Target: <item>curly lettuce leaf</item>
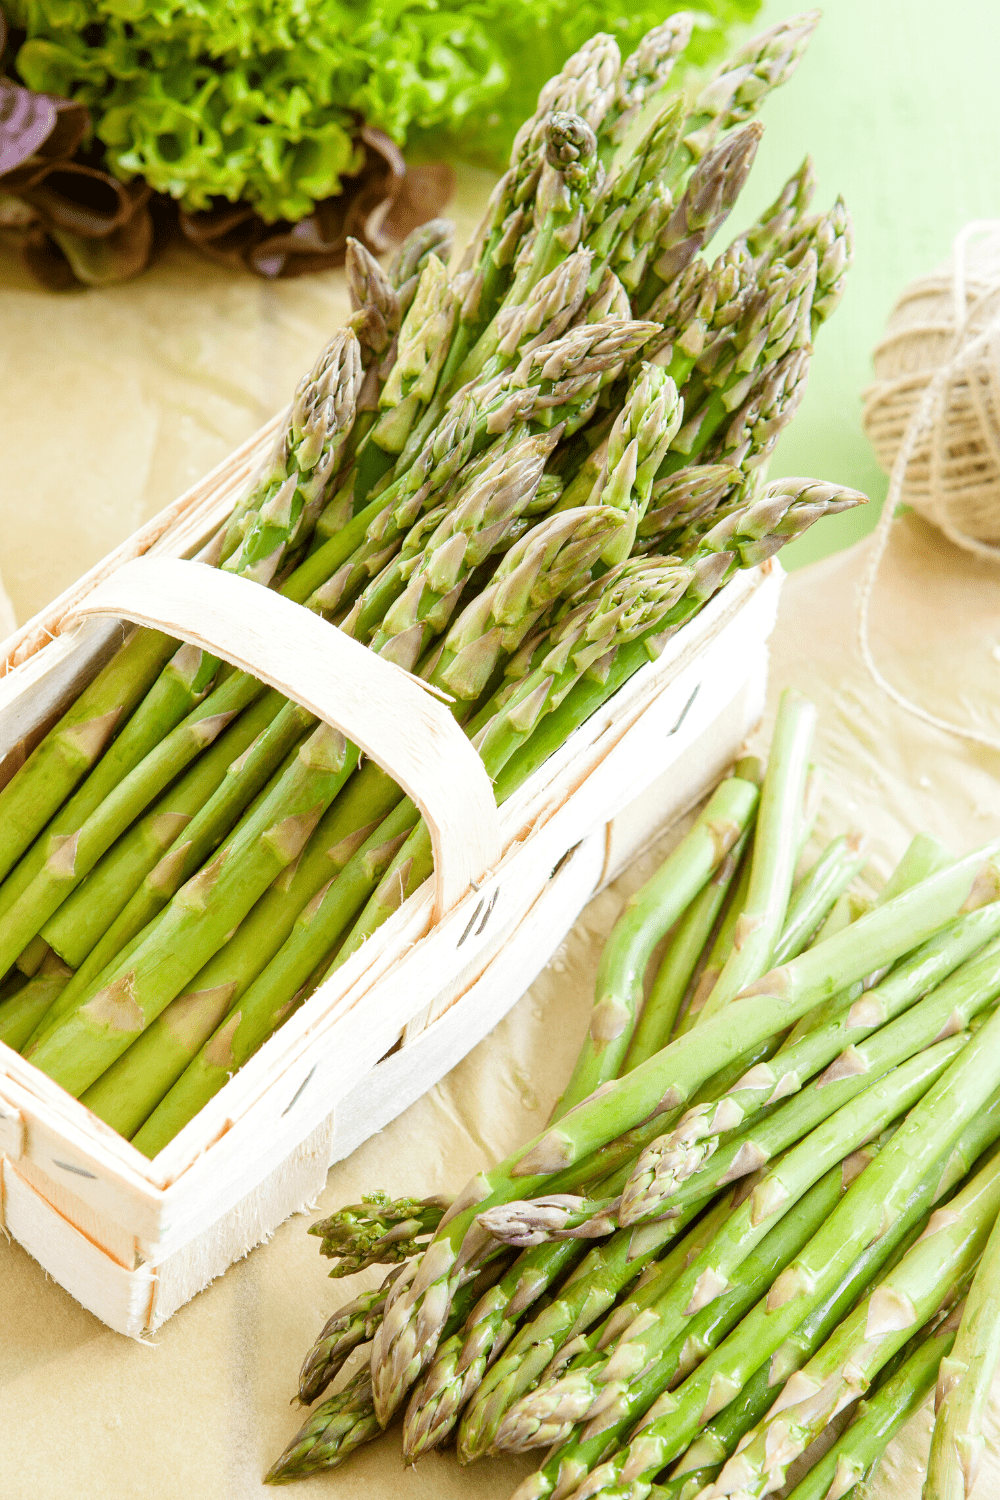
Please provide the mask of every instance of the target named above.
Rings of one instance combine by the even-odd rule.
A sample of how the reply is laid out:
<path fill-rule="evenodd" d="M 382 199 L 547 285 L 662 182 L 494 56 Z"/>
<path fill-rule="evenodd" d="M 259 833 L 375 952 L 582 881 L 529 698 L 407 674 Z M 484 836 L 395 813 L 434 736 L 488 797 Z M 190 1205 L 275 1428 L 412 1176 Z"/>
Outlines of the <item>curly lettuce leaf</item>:
<path fill-rule="evenodd" d="M 111 169 L 125 181 L 137 175 L 196 211 L 219 199 L 249 201 L 267 221 L 299 220 L 361 165 L 354 137 L 359 119 L 383 130 L 401 145 L 430 143 L 454 156 L 500 166 L 520 121 L 533 110 L 539 87 L 595 30 L 611 31 L 626 54 L 648 28 L 682 6 L 669 0 L 642 0 L 631 9 L 611 0 L 260 0 L 5 0 L 5 9 L 26 37 L 15 57 L 17 74 L 30 88 L 80 100 L 90 108 Z M 692 0 L 701 23 L 690 49 L 692 62 L 702 62 L 722 48 L 728 27 L 751 20 L 761 0 Z"/>

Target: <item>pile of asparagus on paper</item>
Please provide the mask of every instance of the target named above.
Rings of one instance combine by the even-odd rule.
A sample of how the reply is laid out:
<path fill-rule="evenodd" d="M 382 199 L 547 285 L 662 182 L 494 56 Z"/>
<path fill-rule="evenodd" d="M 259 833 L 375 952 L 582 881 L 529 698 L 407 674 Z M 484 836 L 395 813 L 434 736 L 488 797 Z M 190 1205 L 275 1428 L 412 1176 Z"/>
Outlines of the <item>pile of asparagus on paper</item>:
<path fill-rule="evenodd" d="M 463 1464 L 487 1455 L 545 1450 L 515 1500 L 748 1500 L 791 1487 L 792 1500 L 841 1500 L 876 1466 L 892 1435 L 937 1385 L 939 1406 L 924 1500 L 969 1500 L 982 1450 L 979 1426 L 1000 1346 L 1000 841 L 959 860 L 931 837 L 918 836 L 874 901 L 852 889 L 867 857 L 859 835 L 837 836 L 795 880 L 819 800 L 810 758 L 815 709 L 790 690 L 782 697 L 766 770 L 753 757 L 738 762 L 657 873 L 627 902 L 600 958 L 592 1018 L 573 1075 L 543 1134 L 473 1179 L 453 1203 L 372 1197 L 313 1226 L 340 1276 L 380 1262 L 392 1265 L 383 1285 L 335 1312 L 303 1364 L 299 1400 L 313 1404 L 359 1345 L 363 1360 L 345 1387 L 321 1402 L 266 1477 L 281 1484 L 338 1464 L 400 1414 L 406 1462 L 451 1439 Z M 645 974 L 664 934 L 666 948 L 643 1004 Z"/>
<path fill-rule="evenodd" d="M 203 560 L 280 591 L 444 692 L 504 799 L 739 569 L 756 565 L 821 517 L 863 501 L 857 492 L 803 478 L 765 484 L 764 463 L 802 396 L 813 336 L 840 299 L 851 251 L 845 207 L 810 214 L 813 179 L 808 159 L 760 220 L 711 262 L 701 254 L 730 211 L 749 171 L 761 129 L 751 115 L 795 67 L 818 18 L 811 12 L 754 39 L 700 89 L 672 88 L 670 73 L 690 36 L 691 17 L 674 15 L 622 63 L 613 39 L 596 35 L 544 89 L 459 271 L 445 270 L 451 230 L 440 221 L 415 232 L 386 272 L 356 244 L 348 268 L 356 311 L 299 387 L 274 451 Z M 290 1012 L 429 876 L 431 841 L 413 802 L 341 735 L 247 674 L 151 630 L 136 630 L 0 792 L 0 1036 L 152 1157 L 169 1142 Z"/>

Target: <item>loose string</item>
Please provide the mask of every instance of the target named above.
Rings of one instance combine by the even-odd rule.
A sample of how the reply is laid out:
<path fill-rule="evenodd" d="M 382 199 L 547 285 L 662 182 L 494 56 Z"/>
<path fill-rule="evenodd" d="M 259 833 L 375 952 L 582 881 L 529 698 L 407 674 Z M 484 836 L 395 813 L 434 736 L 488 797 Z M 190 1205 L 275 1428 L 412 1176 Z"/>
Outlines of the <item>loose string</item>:
<path fill-rule="evenodd" d="M 1000 310 L 974 339 L 962 343 L 967 330 L 978 316 L 985 301 L 996 294 L 1000 287 L 991 287 L 976 300 L 971 310 L 966 307 L 966 259 L 969 240 L 981 232 L 1000 232 L 1000 220 L 983 220 L 970 223 L 957 234 L 953 247 L 953 280 L 954 332 L 948 360 L 933 374 L 908 422 L 892 465 L 885 504 L 875 530 L 863 582 L 858 611 L 858 643 L 862 659 L 875 684 L 896 704 L 925 724 L 994 751 L 1000 751 L 1000 739 L 931 714 L 892 685 L 876 665 L 870 645 L 870 604 L 895 515 L 903 494 L 907 474 L 920 440 L 933 431 L 943 414 L 948 385 L 972 363 L 1000 330 Z M 935 463 L 939 453 L 938 445 L 932 444 L 931 494 L 935 521 L 950 542 L 993 562 L 1000 560 L 1000 548 L 966 535 L 953 525 L 943 500 L 942 487 L 933 485 Z"/>

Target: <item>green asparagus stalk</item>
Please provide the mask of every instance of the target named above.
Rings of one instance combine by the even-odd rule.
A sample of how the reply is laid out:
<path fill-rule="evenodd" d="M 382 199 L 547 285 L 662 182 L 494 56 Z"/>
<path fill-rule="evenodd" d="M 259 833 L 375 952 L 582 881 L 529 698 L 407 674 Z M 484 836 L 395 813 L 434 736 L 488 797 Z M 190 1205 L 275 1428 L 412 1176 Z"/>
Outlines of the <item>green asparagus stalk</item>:
<path fill-rule="evenodd" d="M 285 942 L 299 920 L 308 922 L 311 904 L 347 864 L 378 821 L 378 813 L 390 811 L 402 795 L 391 779 L 370 762 L 323 816 L 298 859 L 265 891 L 234 933 L 210 959 L 189 984 L 80 1097 L 91 1110 L 127 1137 L 133 1137 L 211 1038 L 218 1037 L 215 1047 L 206 1050 L 214 1070 L 227 1072 L 227 1041 L 234 1027 L 226 1022 L 240 1006 L 243 997 Z M 399 842 L 391 840 L 367 851 L 373 879 L 386 867 Z M 268 1031 L 285 1016 L 296 991 L 292 989 L 282 1008 L 270 1015 Z M 359 818 L 368 816 L 373 822 L 359 827 Z"/>
<path fill-rule="evenodd" d="M 381 1429 L 373 1413 L 369 1370 L 362 1366 L 343 1389 L 313 1411 L 302 1428 L 265 1476 L 264 1483 L 277 1484 L 288 1483 L 321 1470 L 339 1466 L 354 1449 L 378 1436 Z M 342 1322 L 344 1335 L 349 1339 L 364 1325 L 377 1318 L 386 1286 L 397 1272 L 392 1272 L 380 1291 L 369 1298 L 362 1297 L 335 1316 L 331 1323 Z M 307 1403 L 320 1394 L 336 1371 L 323 1369 L 321 1349 L 326 1340 L 322 1336 L 308 1358 L 300 1380 L 300 1399 Z M 503 1260 L 494 1260 L 456 1302 L 451 1321 L 453 1327 L 465 1316 L 476 1295 L 503 1269 Z M 351 1351 L 347 1349 L 333 1360 L 338 1369 Z"/>
<path fill-rule="evenodd" d="M 896 1021 L 844 1050 L 816 1081 L 748 1127 L 729 1132 L 724 1145 L 711 1139 L 689 1152 L 681 1175 L 673 1164 L 673 1154 L 659 1140 L 646 1147 L 619 1196 L 579 1200 L 537 1200 L 548 1206 L 545 1231 L 553 1237 L 598 1234 L 603 1222 L 611 1228 L 638 1224 L 675 1212 L 686 1203 L 696 1203 L 723 1186 L 763 1167 L 895 1066 L 948 1035 L 963 1034 L 984 1009 L 993 1005 L 1000 990 L 1000 941 L 994 939 L 981 954 L 965 963 L 954 975 Z M 519 1223 L 531 1222 L 532 1204 L 507 1204 L 490 1223 L 493 1234 L 507 1240 L 506 1218 L 513 1213 Z M 664 1155 L 672 1163 L 664 1170 Z"/>
<path fill-rule="evenodd" d="M 356 1373 L 345 1388 L 325 1401 L 311 1413 L 303 1426 L 265 1475 L 263 1483 L 275 1485 L 294 1482 L 310 1474 L 337 1467 L 358 1447 L 378 1436 L 381 1430 L 374 1413 L 370 1372 L 363 1366 Z"/>
<path fill-rule="evenodd" d="M 918 834 L 913 839 L 874 903 L 882 904 L 939 870 L 953 864 L 954 856 L 940 841 L 927 834 Z M 831 997 L 799 1020 L 790 1032 L 781 1050 L 793 1046 L 810 1031 L 824 1024 L 858 997 L 861 991 L 846 990 Z M 882 975 L 866 976 L 865 983 L 870 986 Z M 832 931 L 840 930 L 844 924 L 838 923 Z M 825 938 L 823 931 L 817 937 L 817 941 Z"/>
<path fill-rule="evenodd" d="M 469 1205 L 443 1225 L 422 1258 L 419 1277 L 393 1294 L 394 1318 L 379 1330 L 373 1343 L 373 1372 L 377 1406 L 384 1421 L 402 1398 L 401 1372 L 429 1363 L 453 1287 L 461 1284 L 463 1263 L 471 1251 L 462 1244 L 479 1213 L 516 1197 L 533 1196 L 548 1177 L 660 1109 L 679 1106 L 719 1065 L 795 1020 L 820 999 L 914 947 L 963 909 L 973 909 L 994 899 L 998 888 L 997 846 L 989 846 L 858 921 L 851 929 L 759 980 L 741 998 L 634 1070 L 626 1080 L 610 1083 L 598 1098 L 589 1100 L 488 1173 L 480 1173 L 468 1190 Z M 966 1120 L 965 1104 L 974 1109 L 991 1090 L 989 1069 L 983 1068 L 947 1123 L 954 1141 Z M 969 1046 L 956 1068 L 972 1057 L 971 1071 L 992 1033 L 988 1024 Z M 433 1292 L 430 1315 L 421 1318 L 418 1337 L 414 1324 L 426 1296 Z M 396 1344 L 408 1351 L 401 1362 L 393 1356 Z"/>
<path fill-rule="evenodd" d="M 861 871 L 867 859 L 865 841 L 860 834 L 838 837 L 829 844 L 792 894 L 781 934 L 775 947 L 773 959 L 778 964 L 798 955 L 816 932 L 834 903 Z"/>
<path fill-rule="evenodd" d="M 520 1450 L 563 1435 L 553 1430 L 556 1424 L 588 1421 L 613 1410 L 615 1423 L 626 1424 L 638 1415 L 649 1386 L 648 1370 L 689 1327 L 691 1318 L 728 1291 L 747 1256 L 824 1173 L 921 1098 L 966 1043 L 964 1038 L 951 1038 L 905 1064 L 845 1104 L 770 1167 L 713 1240 L 641 1319 L 621 1331 L 610 1355 L 593 1353 L 588 1364 L 545 1384 L 511 1410 L 497 1438 L 498 1446 Z"/>
<path fill-rule="evenodd" d="M 748 832 L 739 838 L 701 892 L 690 905 L 675 930 L 642 1010 L 621 1070 L 624 1075 L 669 1042 L 682 1001 L 730 890 L 750 836 Z"/>
<path fill-rule="evenodd" d="M 7 911 L 0 936 L 0 970 L 5 970 L 142 810 L 159 793 L 225 730 L 236 714 L 265 694 L 264 685 L 240 672 L 220 684 L 174 729 L 164 737 L 136 768 L 123 778 L 73 834 L 57 843 L 30 884 Z"/>
<path fill-rule="evenodd" d="M 0 1002 L 0 1040 L 16 1051 L 22 1050 L 35 1028 L 70 980 L 72 971 L 55 953 L 48 953 L 33 977 Z"/>
<path fill-rule="evenodd" d="M 758 786 L 735 777 L 721 783 L 694 826 L 651 879 L 629 899 L 604 948 L 596 980 L 596 997 L 587 1036 L 570 1080 L 552 1114 L 555 1120 L 603 1083 L 618 1074 L 629 1044 L 642 996 L 643 981 L 654 947 L 689 905 L 743 833 L 757 808 Z"/>
<path fill-rule="evenodd" d="M 335 475 L 353 422 L 363 377 L 361 349 L 354 331 L 349 327 L 337 331 L 295 393 L 286 429 L 279 439 L 284 463 L 275 454 L 272 478 L 243 517 L 231 522 L 224 545 L 224 554 L 235 539 L 236 526 L 242 531 L 238 544 L 224 559 L 222 567 L 264 584 L 270 584 L 292 546 L 312 528 L 322 510 L 328 485 Z"/>
<path fill-rule="evenodd" d="M 310 1226 L 309 1231 L 322 1239 L 320 1254 L 340 1262 L 329 1274 L 335 1278 L 354 1274 L 374 1264 L 398 1264 L 418 1252 L 422 1238 L 434 1232 L 452 1200 L 444 1197 L 390 1200 L 385 1192 L 380 1191 L 364 1197 L 362 1203 L 349 1206 Z"/>
<path fill-rule="evenodd" d="M 8 913 L 44 866 L 47 859 L 71 837 L 117 785 L 210 691 L 218 663 L 192 645 L 179 646 L 160 636 L 159 641 L 175 648 L 165 664 L 160 660 L 161 670 L 134 713 L 104 755 L 98 759 L 122 710 L 114 710 L 101 731 L 104 737 L 94 748 L 91 763 L 98 762 L 20 862 L 13 867 L 0 888 L 0 915 Z M 22 814 L 11 791 L 22 786 L 21 776 L 30 773 L 34 755 L 1 793 L 0 797 L 11 802 L 8 812 L 15 829 Z M 134 636 L 120 654 L 119 689 L 140 664 Z M 52 755 L 42 757 L 55 786 L 62 782 L 54 759 L 67 748 L 59 738 L 52 742 Z M 89 723 L 78 732 L 89 736 L 97 731 Z M 70 745 L 78 730 L 67 728 Z M 104 672 L 111 672 L 117 656 Z M 46 738 L 36 755 L 50 742 Z M 25 799 L 33 795 L 25 788 Z M 93 685 L 95 690 L 105 673 Z M 89 768 L 81 765 L 81 774 Z"/>
<path fill-rule="evenodd" d="M 268 797 L 208 865 L 182 887 L 149 936 L 125 963 L 117 965 L 99 991 L 63 1018 L 58 1027 L 32 1049 L 32 1062 L 72 1092 L 80 1094 L 115 1060 L 198 971 L 277 875 L 298 856 L 322 815 L 356 765 L 357 753 L 338 732 L 321 725 L 300 747 L 295 762 Z"/>
<path fill-rule="evenodd" d="M 278 692 L 266 693 L 239 716 L 173 786 L 109 850 L 42 929 L 41 937 L 76 971 L 128 903 L 135 890 L 175 846 L 191 848 L 193 823 L 196 827 L 198 815 L 226 780 L 234 762 L 241 759 L 277 716 L 286 701 Z M 244 785 L 243 794 L 247 801 L 260 789 L 261 781 L 257 778 Z M 307 714 L 300 715 L 297 739 L 312 722 Z M 281 740 L 285 754 L 294 742 L 288 735 Z"/>
<path fill-rule="evenodd" d="M 847 1430 L 805 1475 L 791 1492 L 788 1500 L 826 1500 L 827 1495 L 844 1496 L 852 1493 L 856 1485 L 873 1473 L 892 1438 L 923 1405 L 937 1378 L 939 1365 L 946 1361 L 955 1339 L 959 1309 L 956 1308 L 930 1335 L 922 1339 L 897 1372 L 868 1400 L 861 1402 Z"/>
<path fill-rule="evenodd" d="M 608 148 L 617 146 L 625 139 L 646 105 L 659 97 L 667 83 L 679 56 L 686 49 L 693 30 L 693 18 L 690 13 L 678 12 L 645 34 L 636 50 L 622 64 L 616 81 L 614 101 L 603 118 L 598 133 L 603 159 L 607 160 Z"/>
<path fill-rule="evenodd" d="M 733 951 L 737 926 L 746 904 L 751 876 L 753 844 L 752 837 L 748 842 L 732 883 L 732 893 L 726 906 L 708 954 L 678 1025 L 678 1034 L 682 1035 L 694 1028 L 703 1017 L 704 1004 L 715 985 Z"/>
<path fill-rule="evenodd" d="M 924 994 L 953 993 L 944 982 L 962 964 L 975 973 L 974 954 L 1000 932 L 1000 905 L 994 904 L 958 919 L 919 947 L 879 985 L 792 1046 L 780 1052 L 774 1063 L 758 1062 L 725 1093 L 692 1108 L 660 1143 L 655 1143 L 639 1172 L 644 1174 L 654 1167 L 660 1182 L 670 1193 L 718 1147 L 717 1136 L 743 1128 L 767 1107 L 794 1094 L 837 1057 L 855 1047 L 905 1011 Z"/>
<path fill-rule="evenodd" d="M 797 855 L 795 834 L 798 809 L 802 800 L 816 718 L 814 706 L 787 689 L 782 697 L 773 735 L 768 767 L 762 787 L 760 811 L 757 819 L 747 895 L 734 931 L 733 950 L 710 994 L 703 998 L 700 1018 L 702 1022 L 730 1002 L 734 996 L 768 969 L 784 924 Z"/>
<path fill-rule="evenodd" d="M 374 1324 L 382 1315 L 388 1287 L 399 1270 L 395 1268 L 387 1276 L 379 1288 L 363 1293 L 336 1311 L 327 1322 L 306 1356 L 300 1373 L 298 1397 L 301 1404 L 310 1405 L 319 1397 L 337 1375 L 352 1352 L 362 1344 L 370 1340 Z"/>
<path fill-rule="evenodd" d="M 731 1194 L 727 1194 L 700 1216 L 695 1209 L 638 1236 L 623 1231 L 589 1252 L 554 1298 L 528 1325 L 521 1329 L 487 1372 L 462 1417 L 457 1440 L 459 1461 L 465 1464 L 493 1449 L 498 1430 L 508 1410 L 522 1395 L 533 1390 L 557 1356 L 563 1364 L 574 1353 L 573 1339 L 608 1313 L 620 1293 L 629 1287 L 639 1296 L 654 1276 L 659 1283 L 673 1276 L 711 1240 L 731 1210 Z M 556 1248 L 538 1246 L 538 1253 Z"/>
<path fill-rule="evenodd" d="M 922 1237 L 802 1369 L 787 1382 L 778 1403 L 729 1462 L 708 1494 L 713 1499 L 736 1492 L 750 1497 L 768 1494 L 782 1485 L 788 1466 L 838 1412 L 864 1392 L 878 1372 L 926 1321 L 954 1301 L 955 1290 L 972 1272 L 984 1249 L 1000 1207 L 1000 1159 L 994 1154 L 960 1193 L 934 1214 Z"/>
<path fill-rule="evenodd" d="M 857 1256 L 849 1243 L 843 1271 L 824 1292 L 815 1291 L 806 1302 L 772 1309 L 765 1298 L 676 1390 L 661 1393 L 633 1434 L 629 1444 L 587 1476 L 577 1494 L 571 1470 L 567 1486 L 576 1500 L 598 1495 L 619 1496 L 617 1484 L 627 1476 L 637 1498 L 650 1493 L 649 1483 L 665 1465 L 677 1458 L 714 1413 L 731 1411 L 733 1400 L 755 1389 L 747 1422 L 747 1402 L 742 1405 L 738 1436 L 740 1440 L 771 1406 L 770 1388 L 780 1386 L 823 1344 L 866 1289 L 916 1241 L 932 1207 L 959 1182 L 982 1151 L 992 1146 L 1000 1126 L 1000 1095 L 995 1094 L 981 1115 L 967 1126 L 954 1152 L 937 1159 L 911 1194 L 901 1214 L 883 1235 Z M 717 1470 L 728 1451 L 698 1441 L 674 1472 L 710 1461 Z M 870 1152 L 864 1151 L 844 1161 L 844 1179 L 847 1190 L 870 1161 Z M 524 1490 L 534 1493 L 529 1480 Z"/>
<path fill-rule="evenodd" d="M 1000 1320 L 997 1316 L 997 1282 L 1000 1269 L 1000 1219 L 993 1226 L 958 1323 L 954 1351 L 944 1350 L 937 1379 L 936 1415 L 923 1500 L 965 1500 L 972 1495 L 985 1448 L 981 1424 L 988 1405 L 991 1382 L 1000 1358 Z"/>
<path fill-rule="evenodd" d="M 723 1144 L 709 1142 L 700 1157 L 694 1152 L 689 1175 L 678 1180 L 675 1173 L 657 1174 L 660 1158 L 655 1144 L 645 1152 L 623 1195 L 620 1213 L 623 1224 L 636 1223 L 690 1199 L 700 1199 L 708 1189 L 757 1169 L 795 1138 L 794 1131 L 807 1129 L 844 1099 L 894 1065 L 945 1035 L 962 1033 L 982 1010 L 993 1004 L 1000 989 L 1000 946 L 995 939 L 980 956 L 968 961 L 953 976 L 898 1019 L 844 1049 L 817 1079 L 752 1127 L 740 1129 Z M 673 1186 L 664 1194 L 665 1181 Z"/>
<path fill-rule="evenodd" d="M 177 642 L 158 632 L 139 631 L 134 633 L 47 734 L 0 793 L 0 876 L 5 878 L 59 807 L 97 762 L 160 675 L 178 648 Z"/>
<path fill-rule="evenodd" d="M 446 1440 L 473 1393 L 479 1388 L 488 1365 L 494 1362 L 511 1338 L 518 1323 L 544 1292 L 583 1257 L 584 1246 L 566 1241 L 559 1245 L 542 1245 L 526 1249 L 506 1275 L 479 1300 L 461 1329 L 442 1342 L 432 1364 L 413 1392 L 404 1420 L 403 1441 L 404 1461 L 411 1463 Z"/>
<path fill-rule="evenodd" d="M 617 1307 L 601 1326 L 579 1343 L 580 1350 L 564 1375 L 557 1372 L 510 1410 L 496 1435 L 495 1448 L 500 1451 L 521 1451 L 552 1443 L 559 1445 L 535 1480 L 539 1493 L 549 1493 L 551 1476 L 558 1473 L 561 1483 L 567 1467 L 590 1466 L 593 1439 L 599 1439 L 596 1452 L 629 1429 L 634 1413 L 626 1414 L 617 1391 L 612 1391 L 612 1400 L 594 1398 L 591 1372 L 610 1360 L 627 1361 L 633 1351 L 631 1331 L 656 1323 L 671 1285 L 661 1274 L 655 1274 L 646 1289 Z M 634 1369 L 649 1403 L 655 1394 L 699 1364 L 759 1300 L 782 1268 L 805 1243 L 844 1193 L 844 1176 L 839 1165 L 822 1175 L 798 1203 L 773 1226 L 735 1272 L 725 1291 L 709 1304 L 694 1308 L 683 1334 L 659 1344 L 641 1375 Z M 587 1421 L 585 1432 L 573 1433 L 577 1421 Z M 567 1440 L 574 1455 L 568 1459 Z"/>
<path fill-rule="evenodd" d="M 446 266 L 451 256 L 455 227 L 452 221 L 444 218 L 435 218 L 414 229 L 399 246 L 391 258 L 388 267 L 388 279 L 396 290 L 402 316 L 407 312 L 415 294 L 420 275 L 431 254 L 435 254 Z"/>

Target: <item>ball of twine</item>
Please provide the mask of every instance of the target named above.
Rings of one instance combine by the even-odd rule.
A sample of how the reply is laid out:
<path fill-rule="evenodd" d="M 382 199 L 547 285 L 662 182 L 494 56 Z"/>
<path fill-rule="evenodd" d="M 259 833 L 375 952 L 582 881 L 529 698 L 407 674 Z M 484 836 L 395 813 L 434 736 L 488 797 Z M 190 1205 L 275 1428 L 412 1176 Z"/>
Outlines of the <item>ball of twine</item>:
<path fill-rule="evenodd" d="M 859 601 L 858 628 L 860 653 L 874 681 L 892 700 L 926 724 L 994 750 L 1000 750 L 999 740 L 929 713 L 892 687 L 875 664 L 869 644 L 870 601 L 898 505 L 906 503 L 938 527 L 950 541 L 979 557 L 999 561 L 1000 557 L 1000 454 L 1000 219 L 968 223 L 956 236 L 950 260 L 937 271 L 914 282 L 899 299 L 890 318 L 887 334 L 873 352 L 877 380 L 864 394 L 863 424 L 890 481 L 885 503 L 875 532 Z M 972 249 L 970 242 L 980 235 L 988 238 Z"/>
<path fill-rule="evenodd" d="M 1000 560 L 1000 519 L 1000 221 L 980 221 L 966 226 L 957 237 L 948 263 L 907 287 L 891 314 L 886 335 L 874 349 L 875 382 L 864 394 L 863 424 L 883 469 L 890 475 L 906 439 L 912 439 L 897 503 L 903 501 L 941 529 L 954 543 L 982 556 Z M 974 236 L 986 236 L 978 245 L 969 244 Z"/>

